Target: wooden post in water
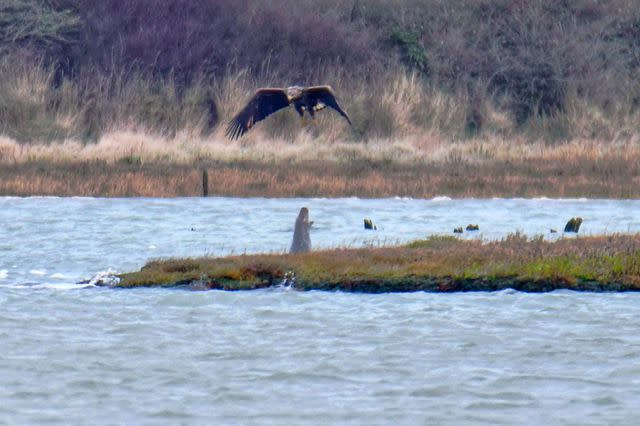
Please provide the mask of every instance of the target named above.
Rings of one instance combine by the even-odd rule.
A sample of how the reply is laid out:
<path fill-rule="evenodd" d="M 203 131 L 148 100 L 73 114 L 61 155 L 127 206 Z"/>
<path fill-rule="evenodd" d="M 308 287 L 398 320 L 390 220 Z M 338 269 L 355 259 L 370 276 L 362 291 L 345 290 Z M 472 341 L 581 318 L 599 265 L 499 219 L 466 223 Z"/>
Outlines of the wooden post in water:
<path fill-rule="evenodd" d="M 208 195 L 208 171 L 205 169 L 203 169 L 202 174 L 202 195 L 203 197 L 207 197 Z"/>

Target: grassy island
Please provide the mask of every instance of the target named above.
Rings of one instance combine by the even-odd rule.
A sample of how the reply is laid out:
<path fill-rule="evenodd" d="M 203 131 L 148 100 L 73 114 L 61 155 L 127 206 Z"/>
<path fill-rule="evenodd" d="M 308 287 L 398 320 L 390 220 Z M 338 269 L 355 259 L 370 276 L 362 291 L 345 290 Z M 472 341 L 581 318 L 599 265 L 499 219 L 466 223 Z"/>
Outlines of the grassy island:
<path fill-rule="evenodd" d="M 528 292 L 542 292 L 564 289 L 583 291 L 640 291 L 640 234 L 569 238 L 564 238 L 551 242 L 540 237 L 529 239 L 519 234 L 513 234 L 502 240 L 493 242 L 469 241 L 447 236 L 434 236 L 402 246 L 369 248 L 320 250 L 304 254 L 258 254 L 214 258 L 210 257 L 151 261 L 138 272 L 122 274 L 116 287 L 124 288 L 145 287 L 185 287 L 193 289 L 252 290 L 293 283 L 295 289 L 375 293 L 424 291 L 430 292 L 493 291 L 510 288 Z"/>

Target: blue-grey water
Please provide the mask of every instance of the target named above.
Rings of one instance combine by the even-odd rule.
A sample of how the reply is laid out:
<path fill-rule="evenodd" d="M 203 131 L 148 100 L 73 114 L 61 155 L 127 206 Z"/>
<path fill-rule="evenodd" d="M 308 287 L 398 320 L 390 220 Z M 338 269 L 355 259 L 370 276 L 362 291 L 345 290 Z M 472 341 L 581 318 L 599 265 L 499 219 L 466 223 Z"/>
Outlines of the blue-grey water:
<path fill-rule="evenodd" d="M 463 234 L 463 238 L 499 239 L 513 231 L 559 239 L 566 220 L 573 216 L 584 217 L 580 235 L 640 231 L 640 201 L 520 199 L 469 200 L 355 199 L 121 199 L 0 197 L 0 424 L 610 424 L 637 424 L 640 381 L 640 295 L 557 292 L 536 295 L 513 292 L 454 294 L 395 294 L 371 295 L 273 290 L 237 293 L 153 289 L 121 290 L 81 286 L 74 283 L 106 269 L 119 272 L 137 269 L 151 258 L 287 251 L 299 207 L 309 206 L 314 225 L 310 236 L 315 247 L 392 244 L 436 234 L 451 235 L 453 227 L 477 222 L 481 232 Z M 376 232 L 363 230 L 362 218 L 370 217 L 379 225 Z"/>

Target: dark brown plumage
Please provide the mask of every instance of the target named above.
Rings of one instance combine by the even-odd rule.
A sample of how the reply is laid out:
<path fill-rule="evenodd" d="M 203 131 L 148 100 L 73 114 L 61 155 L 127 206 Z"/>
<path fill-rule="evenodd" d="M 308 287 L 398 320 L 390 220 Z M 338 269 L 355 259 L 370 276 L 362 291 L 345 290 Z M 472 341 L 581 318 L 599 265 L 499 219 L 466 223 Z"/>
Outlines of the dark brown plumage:
<path fill-rule="evenodd" d="M 258 90 L 244 108 L 230 120 L 225 134 L 232 140 L 241 137 L 257 123 L 274 113 L 293 104 L 296 111 L 303 119 L 305 110 L 314 119 L 315 113 L 327 107 L 332 108 L 345 118 L 351 126 L 351 121 L 347 114 L 339 105 L 331 86 L 321 86 L 303 87 L 295 86 L 287 88 L 263 88 Z"/>

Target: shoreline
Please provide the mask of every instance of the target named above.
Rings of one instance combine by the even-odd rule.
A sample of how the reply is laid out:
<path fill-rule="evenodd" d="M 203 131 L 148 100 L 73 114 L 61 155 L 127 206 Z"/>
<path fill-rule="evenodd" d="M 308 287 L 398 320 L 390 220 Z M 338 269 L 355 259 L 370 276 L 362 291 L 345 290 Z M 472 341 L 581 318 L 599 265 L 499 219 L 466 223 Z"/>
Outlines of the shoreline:
<path fill-rule="evenodd" d="M 537 281 L 533 280 L 520 280 L 516 278 L 508 278 L 490 279 L 486 278 L 466 279 L 461 279 L 450 277 L 423 277 L 419 279 L 382 280 L 359 280 L 336 282 L 282 284 L 281 280 L 274 281 L 268 280 L 258 283 L 248 283 L 240 281 L 229 282 L 193 280 L 179 281 L 158 286 L 154 285 L 143 286 L 181 289 L 196 291 L 218 290 L 223 291 L 249 291 L 269 289 L 284 289 L 302 291 L 316 291 L 373 294 L 421 292 L 434 293 L 495 292 L 509 290 L 527 293 L 545 293 L 560 290 L 567 290 L 579 292 L 607 293 L 622 292 L 640 292 L 640 286 L 633 284 L 617 283 L 608 283 L 590 280 L 578 280 L 574 282 L 546 280 Z M 115 284 L 114 288 L 127 288 Z"/>

